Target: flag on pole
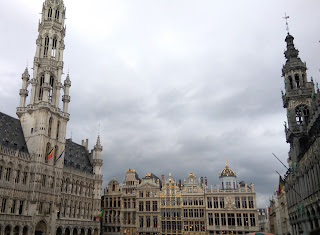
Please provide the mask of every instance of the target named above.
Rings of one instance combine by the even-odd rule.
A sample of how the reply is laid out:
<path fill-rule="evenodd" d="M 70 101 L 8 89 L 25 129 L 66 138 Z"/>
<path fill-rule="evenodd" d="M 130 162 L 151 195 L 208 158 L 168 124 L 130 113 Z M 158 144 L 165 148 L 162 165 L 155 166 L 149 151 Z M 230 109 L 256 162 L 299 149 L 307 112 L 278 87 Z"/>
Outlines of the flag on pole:
<path fill-rule="evenodd" d="M 103 212 L 103 210 L 101 210 L 100 215 L 99 213 L 96 217 L 96 219 L 98 219 L 102 218 Z"/>
<path fill-rule="evenodd" d="M 284 184 L 284 182 L 281 176 L 279 176 L 279 182 L 278 195 L 280 194 L 283 188 Z"/>
<path fill-rule="evenodd" d="M 56 160 L 56 162 L 61 158 L 65 150 L 66 149 L 64 149 Z"/>
<path fill-rule="evenodd" d="M 53 155 L 54 148 L 52 148 L 52 149 L 49 153 L 47 157 L 49 159 L 51 159 Z"/>

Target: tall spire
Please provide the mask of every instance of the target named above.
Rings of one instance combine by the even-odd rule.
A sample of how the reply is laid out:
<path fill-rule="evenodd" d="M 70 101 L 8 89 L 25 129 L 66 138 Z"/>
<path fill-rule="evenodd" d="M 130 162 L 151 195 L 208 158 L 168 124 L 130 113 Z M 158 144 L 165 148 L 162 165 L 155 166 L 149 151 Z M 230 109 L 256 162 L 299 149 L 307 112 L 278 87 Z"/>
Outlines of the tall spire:
<path fill-rule="evenodd" d="M 67 113 L 68 105 L 65 105 L 65 109 L 61 111 L 59 103 L 61 100 L 60 90 L 64 87 L 64 103 L 69 103 L 70 99 L 69 94 L 69 89 L 71 85 L 70 79 L 68 77 L 64 85 L 61 83 L 63 71 L 63 54 L 65 47 L 64 43 L 65 31 L 65 27 L 64 23 L 66 10 L 62 0 L 43 0 L 41 19 L 38 26 L 38 35 L 36 41 L 36 49 L 33 64 L 33 75 L 30 80 L 27 67 L 22 75 L 22 88 L 20 91 L 20 103 L 17 109 L 17 114 L 20 120 L 27 143 L 29 152 L 31 156 L 39 156 L 38 158 L 34 158 L 37 162 L 42 163 L 55 165 L 54 159 L 58 153 L 62 151 L 65 147 L 66 126 L 69 119 L 69 114 Z M 26 97 L 28 94 L 27 85 L 31 83 L 31 90 L 30 103 L 26 105 Z M 53 148 L 55 156 L 49 160 L 46 156 Z M 62 167 L 62 162 L 59 166 Z"/>

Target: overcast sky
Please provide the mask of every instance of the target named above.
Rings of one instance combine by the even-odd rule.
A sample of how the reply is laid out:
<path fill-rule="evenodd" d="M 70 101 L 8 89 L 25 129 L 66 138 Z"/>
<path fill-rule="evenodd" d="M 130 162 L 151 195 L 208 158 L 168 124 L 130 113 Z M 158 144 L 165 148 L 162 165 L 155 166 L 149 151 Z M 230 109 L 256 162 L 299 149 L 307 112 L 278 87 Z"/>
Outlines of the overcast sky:
<path fill-rule="evenodd" d="M 284 57 L 286 30 L 284 14 L 289 15 L 289 27 L 302 60 L 307 62 L 309 81 L 311 76 L 319 82 L 320 36 L 320 1 L 277 0 L 261 1 L 164 0 L 160 1 L 136 0 L 121 1 L 117 0 L 64 0 L 67 11 L 63 81 L 69 68 L 72 85 L 70 90 L 71 100 L 69 107 L 70 119 L 67 129 L 67 137 L 78 143 L 83 139 L 89 138 L 90 149 L 95 144 L 99 128 L 103 147 L 103 187 L 115 176 L 122 183 L 126 170 L 133 167 L 142 178 L 147 172 L 152 172 L 158 176 L 171 174 L 174 178 L 183 180 L 192 171 L 197 177 L 207 176 L 209 185 L 219 184 L 219 172 L 225 167 L 225 158 L 229 159 L 229 166 L 236 171 L 239 182 L 255 183 L 258 207 L 269 205 L 268 199 L 278 187 L 278 172 L 284 174 L 286 170 L 272 155 L 272 151 L 286 164 L 289 146 L 286 142 L 283 124 L 286 119 L 286 113 L 282 106 L 281 91 L 284 87 L 281 69 L 285 61 Z M 0 0 L 0 111 L 15 117 L 16 108 L 19 103 L 19 90 L 21 86 L 21 75 L 28 61 L 29 72 L 32 76 L 32 63 L 35 53 L 38 24 L 43 0 Z"/>

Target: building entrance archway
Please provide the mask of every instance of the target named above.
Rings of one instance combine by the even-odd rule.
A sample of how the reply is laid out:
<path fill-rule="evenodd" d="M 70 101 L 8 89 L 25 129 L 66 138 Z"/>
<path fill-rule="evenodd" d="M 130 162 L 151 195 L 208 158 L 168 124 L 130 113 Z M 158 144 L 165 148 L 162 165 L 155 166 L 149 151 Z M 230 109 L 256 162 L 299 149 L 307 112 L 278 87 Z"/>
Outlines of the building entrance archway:
<path fill-rule="evenodd" d="M 35 231 L 35 235 L 43 235 L 47 234 L 47 228 L 46 224 L 43 220 L 39 222 L 38 223 L 36 226 Z"/>

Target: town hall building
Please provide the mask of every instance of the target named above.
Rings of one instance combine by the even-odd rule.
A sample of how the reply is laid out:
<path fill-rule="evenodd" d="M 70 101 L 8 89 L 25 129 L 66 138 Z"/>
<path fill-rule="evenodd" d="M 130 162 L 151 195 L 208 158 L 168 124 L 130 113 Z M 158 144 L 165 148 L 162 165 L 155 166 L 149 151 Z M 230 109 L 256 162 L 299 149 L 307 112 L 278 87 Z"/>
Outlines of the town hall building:
<path fill-rule="evenodd" d="M 63 53 L 65 48 L 64 39 L 66 31 L 65 24 L 65 15 L 66 9 L 62 0 L 45 0 L 42 9 L 42 17 L 38 27 L 38 37 L 36 41 L 36 50 L 33 63 L 33 73 L 31 77 L 26 67 L 22 75 L 22 85 L 19 92 L 20 102 L 17 108 L 17 119 L 0 112 L 0 234 L 38 234 L 94 234 L 100 234 L 100 223 L 95 218 L 100 212 L 101 202 L 102 176 L 101 172 L 102 162 L 101 156 L 102 148 L 99 135 L 93 150 L 89 151 L 88 146 L 88 139 L 80 144 L 75 143 L 70 139 L 66 139 L 66 131 L 69 118 L 68 107 L 70 100 L 69 91 L 71 84 L 69 73 L 62 82 L 63 68 Z M 62 104 L 60 109 L 61 95 L 62 97 Z M 30 102 L 26 99 L 29 94 Z"/>

